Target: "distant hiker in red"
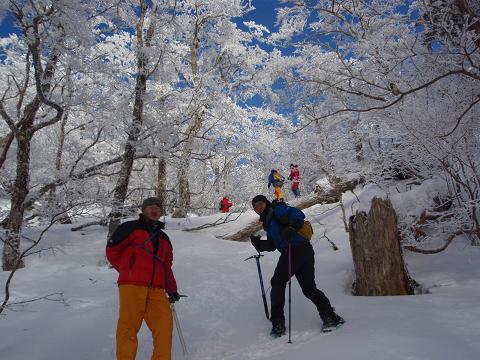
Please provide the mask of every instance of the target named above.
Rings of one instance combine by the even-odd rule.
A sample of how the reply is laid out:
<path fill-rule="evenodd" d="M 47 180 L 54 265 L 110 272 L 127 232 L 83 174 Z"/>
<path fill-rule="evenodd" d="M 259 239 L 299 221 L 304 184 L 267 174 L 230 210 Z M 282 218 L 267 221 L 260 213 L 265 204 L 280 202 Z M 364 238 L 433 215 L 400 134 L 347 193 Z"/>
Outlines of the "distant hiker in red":
<path fill-rule="evenodd" d="M 220 209 L 222 213 L 226 213 L 229 212 L 230 208 L 233 204 L 231 200 L 227 197 L 225 195 L 221 201 L 221 209 Z"/>
<path fill-rule="evenodd" d="M 289 176 L 288 179 L 292 181 L 292 184 L 291 189 L 295 197 L 299 197 L 300 195 L 299 185 L 300 179 L 300 173 L 298 167 L 298 165 L 294 165 L 294 163 L 290 164 L 290 169 L 291 171 Z"/>
<path fill-rule="evenodd" d="M 119 273 L 118 281 L 119 289 L 119 316 L 116 335 L 116 360 L 134 360 L 137 352 L 137 334 L 144 320 L 152 333 L 153 341 L 153 353 L 151 360 L 171 360 L 173 320 L 170 304 L 180 299 L 175 278 L 172 269 L 173 256 L 172 245 L 167 235 L 162 230 L 165 224 L 159 221 L 161 214 L 161 203 L 158 198 L 152 197 L 144 200 L 142 204 L 142 212 L 138 220 L 125 222 L 119 226 L 108 241 L 106 252 L 107 258 L 111 264 Z"/>

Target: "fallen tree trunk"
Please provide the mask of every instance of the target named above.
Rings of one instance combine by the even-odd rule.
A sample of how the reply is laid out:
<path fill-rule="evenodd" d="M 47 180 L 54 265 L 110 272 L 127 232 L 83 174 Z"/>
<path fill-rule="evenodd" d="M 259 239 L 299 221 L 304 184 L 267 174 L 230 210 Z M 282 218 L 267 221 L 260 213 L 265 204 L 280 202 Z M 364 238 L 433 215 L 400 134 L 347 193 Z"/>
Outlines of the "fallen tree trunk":
<path fill-rule="evenodd" d="M 326 189 L 319 187 L 310 195 L 289 202 L 289 205 L 297 208 L 301 210 L 308 208 L 317 204 L 327 204 L 339 202 L 343 193 L 347 191 L 352 191 L 359 183 L 359 179 L 345 182 L 339 182 Z M 257 220 L 250 223 L 245 227 L 236 233 L 222 237 L 223 239 L 237 241 L 248 241 L 251 235 L 263 228 L 261 222 Z"/>

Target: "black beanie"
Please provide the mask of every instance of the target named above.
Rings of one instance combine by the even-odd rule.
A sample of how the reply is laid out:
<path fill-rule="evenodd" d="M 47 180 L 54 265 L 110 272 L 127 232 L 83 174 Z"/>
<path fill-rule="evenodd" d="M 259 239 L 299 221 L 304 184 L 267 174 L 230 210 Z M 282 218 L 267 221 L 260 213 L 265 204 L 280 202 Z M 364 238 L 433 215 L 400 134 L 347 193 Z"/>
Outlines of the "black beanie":
<path fill-rule="evenodd" d="M 261 201 L 267 204 L 268 206 L 270 203 L 270 201 L 263 195 L 256 195 L 252 200 L 252 206 L 254 207 L 257 202 Z"/>
<path fill-rule="evenodd" d="M 145 199 L 142 204 L 141 207 L 142 213 L 146 207 L 152 205 L 156 205 L 161 208 L 162 206 L 161 200 L 156 197 L 150 197 L 146 199 Z"/>

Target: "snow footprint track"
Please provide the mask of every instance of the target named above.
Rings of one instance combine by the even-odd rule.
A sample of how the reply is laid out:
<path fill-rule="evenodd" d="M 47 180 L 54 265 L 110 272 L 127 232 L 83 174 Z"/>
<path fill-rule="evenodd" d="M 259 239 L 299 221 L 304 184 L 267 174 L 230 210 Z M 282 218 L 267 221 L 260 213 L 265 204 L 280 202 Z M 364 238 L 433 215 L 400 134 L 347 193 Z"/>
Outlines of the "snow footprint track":
<path fill-rule="evenodd" d="M 330 335 L 332 333 L 323 333 L 318 329 L 303 330 L 292 331 L 291 335 L 292 343 L 288 343 L 288 331 L 286 335 L 276 338 L 272 338 L 268 333 L 268 327 L 266 331 L 258 334 L 258 341 L 249 345 L 248 346 L 237 351 L 229 357 L 225 357 L 226 360 L 242 360 L 247 359 L 251 360 L 258 359 L 274 359 L 289 350 L 293 350 L 301 348 L 307 343 L 316 339 L 320 336 Z"/>

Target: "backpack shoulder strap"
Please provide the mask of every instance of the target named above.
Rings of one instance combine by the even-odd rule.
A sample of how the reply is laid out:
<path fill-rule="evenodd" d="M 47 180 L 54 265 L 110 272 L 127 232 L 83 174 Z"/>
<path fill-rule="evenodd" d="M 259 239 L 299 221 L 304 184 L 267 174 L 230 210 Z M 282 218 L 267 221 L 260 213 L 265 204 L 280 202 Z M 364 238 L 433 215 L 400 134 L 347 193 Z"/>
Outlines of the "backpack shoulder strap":
<path fill-rule="evenodd" d="M 283 216 L 278 216 L 275 212 L 275 207 L 273 210 L 273 214 L 274 218 L 277 222 L 283 226 L 291 226 L 298 230 L 304 224 L 305 216 L 301 210 L 295 207 L 285 205 L 286 209 Z"/>

